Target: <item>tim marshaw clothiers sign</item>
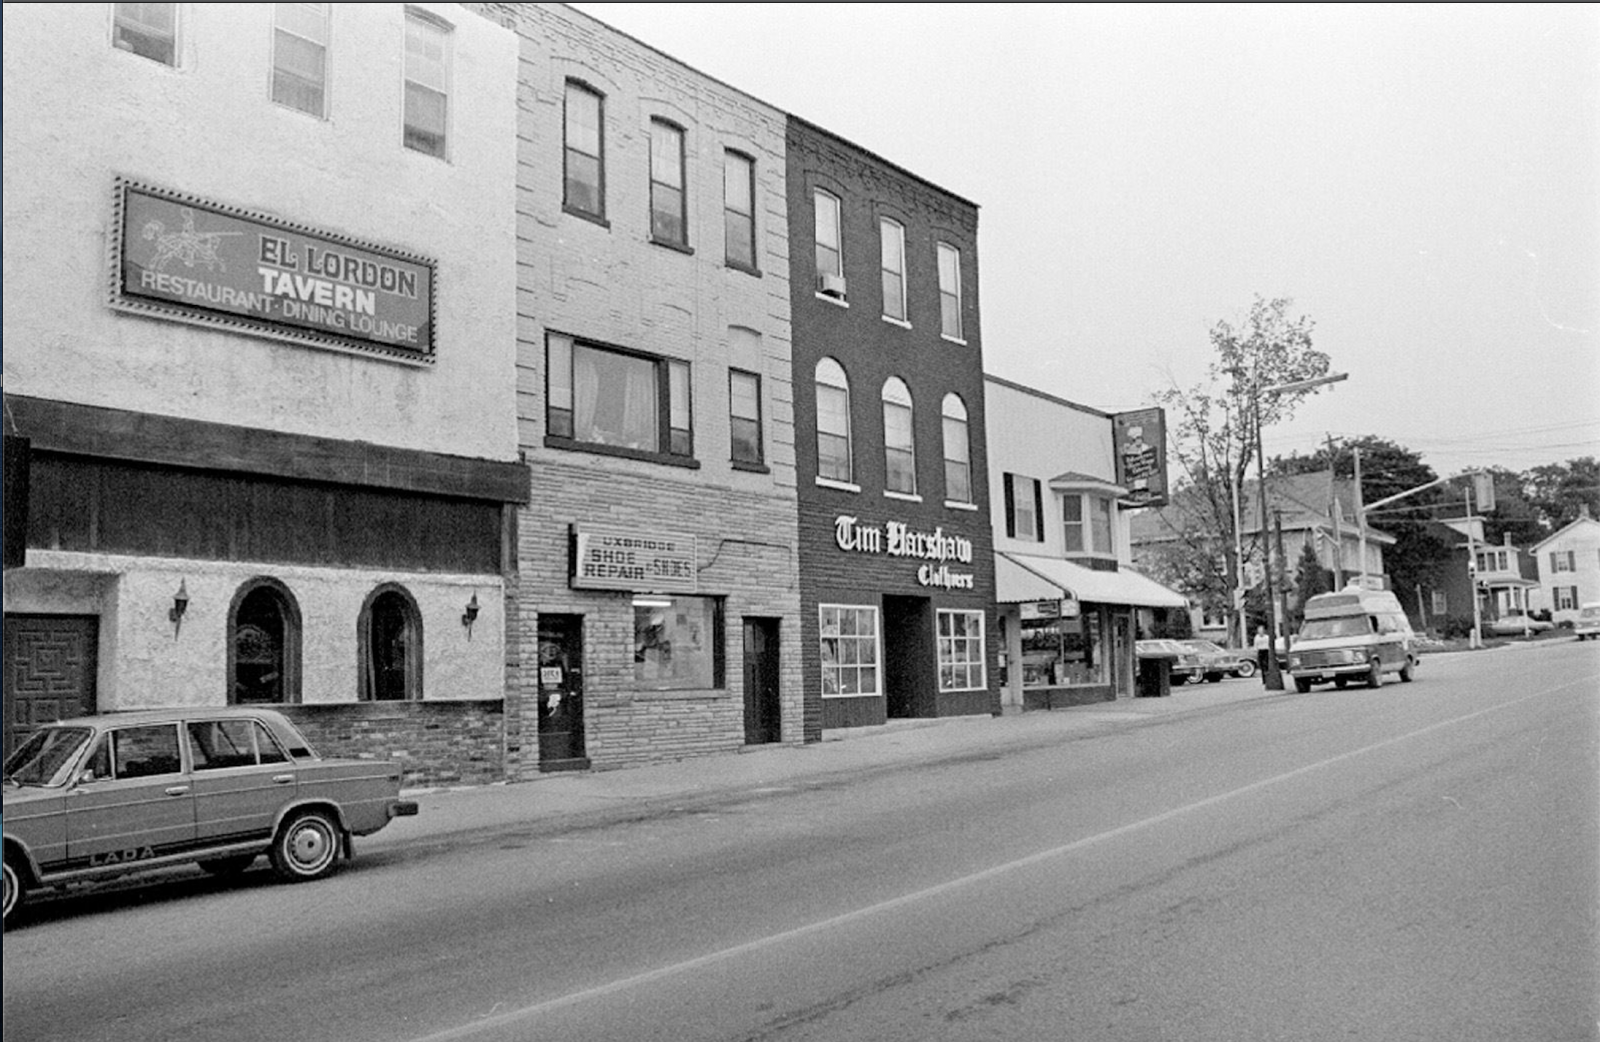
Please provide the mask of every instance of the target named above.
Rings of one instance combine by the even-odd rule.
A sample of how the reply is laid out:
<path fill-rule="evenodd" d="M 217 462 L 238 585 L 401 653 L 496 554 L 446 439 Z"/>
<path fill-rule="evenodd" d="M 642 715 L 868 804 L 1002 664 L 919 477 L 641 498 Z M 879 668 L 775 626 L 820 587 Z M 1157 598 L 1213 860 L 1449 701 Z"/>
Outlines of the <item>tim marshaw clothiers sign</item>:
<path fill-rule="evenodd" d="M 571 526 L 571 587 L 579 588 L 662 593 L 697 593 L 696 537 L 653 531 L 598 530 Z"/>
<path fill-rule="evenodd" d="M 854 515 L 836 515 L 835 538 L 839 548 L 847 552 L 878 554 L 928 561 L 918 568 L 917 579 L 922 586 L 949 589 L 974 589 L 974 573 L 951 571 L 949 561 L 970 565 L 973 559 L 973 544 L 966 538 L 945 533 L 941 526 L 930 532 L 913 530 L 903 522 L 887 521 L 882 527 L 863 525 Z"/>
<path fill-rule="evenodd" d="M 423 360 L 433 355 L 434 266 L 426 260 L 316 232 L 221 205 L 128 182 L 118 182 L 121 218 L 117 240 L 116 305 L 232 328 L 243 327 L 272 336 L 322 346 L 340 346 Z"/>

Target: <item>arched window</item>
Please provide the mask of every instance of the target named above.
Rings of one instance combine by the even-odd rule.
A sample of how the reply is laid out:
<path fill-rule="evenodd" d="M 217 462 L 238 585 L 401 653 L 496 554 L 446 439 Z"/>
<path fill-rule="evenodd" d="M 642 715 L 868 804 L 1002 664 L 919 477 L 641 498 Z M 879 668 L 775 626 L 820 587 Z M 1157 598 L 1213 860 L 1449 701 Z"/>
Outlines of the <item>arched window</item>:
<path fill-rule="evenodd" d="M 818 477 L 847 483 L 853 481 L 849 387 L 845 372 L 838 362 L 831 358 L 823 358 L 817 364 L 815 378 L 817 402 Z"/>
<path fill-rule="evenodd" d="M 412 595 L 398 584 L 384 584 L 371 592 L 364 603 L 358 623 L 359 673 L 359 698 L 364 701 L 415 700 L 422 698 L 422 666 L 423 636 L 421 616 Z"/>
<path fill-rule="evenodd" d="M 913 409 L 911 396 L 904 382 L 896 377 L 890 377 L 883 386 L 882 395 L 886 468 L 885 488 L 889 491 L 912 495 L 916 494 L 916 470 L 913 425 Z"/>
<path fill-rule="evenodd" d="M 945 496 L 951 502 L 972 503 L 971 488 L 970 447 L 967 409 L 959 395 L 951 393 L 944 396 L 942 408 Z"/>
<path fill-rule="evenodd" d="M 229 615 L 228 676 L 230 704 L 277 704 L 298 702 L 300 698 L 300 652 L 301 630 L 299 607 L 286 585 L 274 579 L 259 576 L 243 584 L 234 596 Z"/>

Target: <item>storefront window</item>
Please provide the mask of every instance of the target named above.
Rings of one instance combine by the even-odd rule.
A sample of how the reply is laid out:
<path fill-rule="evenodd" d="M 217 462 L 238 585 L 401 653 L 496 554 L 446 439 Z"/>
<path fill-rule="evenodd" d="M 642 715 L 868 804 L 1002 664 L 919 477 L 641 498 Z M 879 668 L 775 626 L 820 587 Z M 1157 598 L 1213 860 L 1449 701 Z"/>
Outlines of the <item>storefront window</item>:
<path fill-rule="evenodd" d="M 878 612 L 876 607 L 821 605 L 819 609 L 822 697 L 874 696 L 880 693 L 879 678 Z"/>
<path fill-rule="evenodd" d="M 982 611 L 952 611 L 940 610 L 938 614 L 938 649 L 940 684 L 940 691 L 980 690 L 985 687 L 983 624 L 984 618 Z"/>
<path fill-rule="evenodd" d="M 635 679 L 640 687 L 660 690 L 707 689 L 723 687 L 723 643 L 721 637 L 721 607 L 718 599 L 701 597 L 638 596 L 634 599 L 635 633 Z"/>
<path fill-rule="evenodd" d="M 1077 618 L 1021 620 L 1023 684 L 1025 688 L 1049 687 L 1108 683 L 1103 632 L 1098 613 L 1089 613 Z"/>

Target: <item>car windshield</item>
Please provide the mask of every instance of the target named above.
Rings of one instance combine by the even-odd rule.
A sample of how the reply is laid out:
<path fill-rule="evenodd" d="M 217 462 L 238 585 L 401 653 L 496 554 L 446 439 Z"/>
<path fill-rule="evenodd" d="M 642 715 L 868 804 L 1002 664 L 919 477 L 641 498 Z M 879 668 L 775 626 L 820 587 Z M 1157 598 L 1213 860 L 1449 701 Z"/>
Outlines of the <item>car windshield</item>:
<path fill-rule="evenodd" d="M 89 728 L 47 728 L 34 732 L 4 763 L 4 774 L 7 781 L 20 786 L 30 785 L 45 786 L 59 783 L 65 768 L 72 762 L 92 733 Z"/>
<path fill-rule="evenodd" d="M 1322 619 L 1306 620 L 1299 634 L 1301 640 L 1314 640 L 1367 635 L 1372 631 L 1367 616 L 1356 616 Z"/>

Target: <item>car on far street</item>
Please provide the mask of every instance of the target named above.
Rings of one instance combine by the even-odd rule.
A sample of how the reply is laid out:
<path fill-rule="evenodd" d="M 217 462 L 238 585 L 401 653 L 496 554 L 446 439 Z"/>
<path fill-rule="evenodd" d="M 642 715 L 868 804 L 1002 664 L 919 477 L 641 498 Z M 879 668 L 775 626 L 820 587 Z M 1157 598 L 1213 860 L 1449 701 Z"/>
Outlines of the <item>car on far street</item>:
<path fill-rule="evenodd" d="M 1227 649 L 1209 640 L 1197 639 L 1188 639 L 1177 642 L 1199 657 L 1201 669 L 1194 679 L 1202 678 L 1208 682 L 1218 682 L 1224 677 L 1245 678 L 1253 676 L 1257 668 L 1253 652 L 1236 649 Z"/>
<path fill-rule="evenodd" d="M 1554 627 L 1552 622 L 1520 613 L 1512 613 L 1497 618 L 1485 624 L 1486 632 L 1496 636 L 1525 636 L 1550 630 Z"/>
<path fill-rule="evenodd" d="M 1176 685 L 1198 680 L 1202 675 L 1202 666 L 1200 656 L 1179 641 L 1168 639 L 1137 640 L 1135 649 L 1138 656 L 1144 658 L 1166 658 L 1169 662 L 1169 670 L 1172 684 Z"/>
<path fill-rule="evenodd" d="M 1574 632 L 1579 640 L 1590 639 L 1600 637 L 1600 602 L 1582 604 L 1573 625 Z"/>
<path fill-rule="evenodd" d="M 268 709 L 216 707 L 118 713 L 65 720 L 34 730 L 4 762 L 3 827 L 4 855 L 4 921 L 9 924 L 29 891 L 192 863 L 217 876 L 242 872 L 264 853 L 280 878 L 294 882 L 322 879 L 353 853 L 352 837 L 375 833 L 396 817 L 416 814 L 417 803 L 399 798 L 401 770 L 393 761 L 322 759 L 286 717 Z"/>

